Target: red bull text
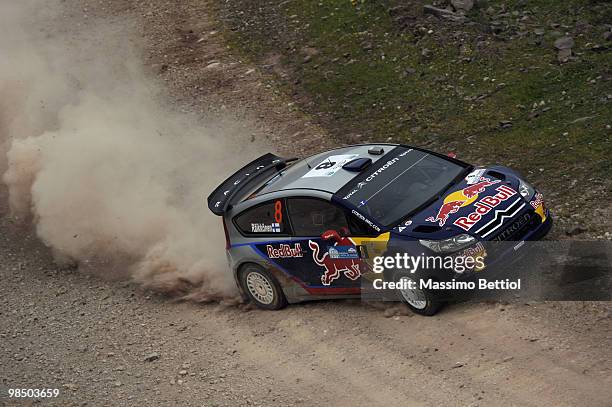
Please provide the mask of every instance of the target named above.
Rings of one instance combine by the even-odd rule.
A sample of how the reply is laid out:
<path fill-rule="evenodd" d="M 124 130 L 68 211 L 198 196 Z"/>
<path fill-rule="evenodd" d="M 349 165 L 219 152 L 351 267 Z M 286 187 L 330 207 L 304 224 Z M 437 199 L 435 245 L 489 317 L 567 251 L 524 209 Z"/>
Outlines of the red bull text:
<path fill-rule="evenodd" d="M 505 185 L 503 185 L 496 188 L 497 194 L 483 198 L 474 204 L 474 211 L 466 216 L 460 217 L 453 222 L 454 225 L 458 226 L 467 231 L 471 229 L 471 227 L 480 221 L 484 215 L 488 213 L 502 202 L 517 194 L 517 192 L 511 188 Z"/>

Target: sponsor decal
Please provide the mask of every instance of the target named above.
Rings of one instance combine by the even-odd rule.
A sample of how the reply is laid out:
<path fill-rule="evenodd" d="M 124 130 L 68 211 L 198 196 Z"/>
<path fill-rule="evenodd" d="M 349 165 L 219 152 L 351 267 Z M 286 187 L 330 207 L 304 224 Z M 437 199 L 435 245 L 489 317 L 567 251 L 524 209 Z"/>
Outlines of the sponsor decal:
<path fill-rule="evenodd" d="M 406 220 L 402 225 L 398 225 L 396 228 L 400 234 L 402 232 L 409 226 L 412 225 L 412 220 L 408 219 L 410 220 Z"/>
<path fill-rule="evenodd" d="M 456 191 L 446 196 L 442 205 L 435 216 L 429 217 L 425 220 L 431 222 L 437 222 L 440 226 L 444 226 L 450 215 L 458 212 L 460 208 L 464 207 L 473 203 L 478 198 L 478 194 L 484 192 L 487 187 L 499 183 L 501 180 L 492 180 L 481 176 L 480 181 L 460 190 Z"/>
<path fill-rule="evenodd" d="M 342 155 L 337 155 L 329 156 L 316 166 L 304 175 L 303 174 L 303 178 L 318 177 L 331 177 L 341 169 L 344 164 L 355 158 L 359 156 L 358 154 L 344 154 Z"/>
<path fill-rule="evenodd" d="M 396 157 L 390 160 L 389 160 L 374 172 L 365 179 L 365 183 L 364 181 L 363 184 L 367 184 L 367 183 L 372 181 L 375 177 L 379 175 L 391 166 L 396 163 L 400 160 L 398 157 Z"/>
<path fill-rule="evenodd" d="M 474 210 L 466 216 L 460 217 L 453 222 L 454 225 L 461 227 L 465 231 L 469 230 L 482 219 L 482 217 L 488 213 L 496 207 L 502 202 L 507 200 L 518 193 L 511 188 L 505 185 L 496 188 L 497 194 L 490 196 L 484 197 L 474 204 Z"/>
<path fill-rule="evenodd" d="M 463 250 L 463 256 L 468 257 L 476 257 L 482 254 L 482 253 L 486 253 L 484 246 L 481 242 L 479 242 L 474 245 L 467 248 Z"/>
<path fill-rule="evenodd" d="M 396 157 L 389 160 L 381 166 L 363 181 L 359 182 L 353 190 L 343 197 L 344 200 L 348 199 L 357 192 L 364 187 L 375 178 L 387 169 L 401 160 L 399 159 L 405 157 L 408 153 L 412 151 L 412 148 L 403 152 Z M 366 201 L 361 201 L 360 206 L 365 205 Z"/>
<path fill-rule="evenodd" d="M 352 196 L 356 193 L 357 193 L 359 189 L 355 188 L 357 189 L 354 189 L 342 198 L 345 200 L 349 199 Z"/>
<path fill-rule="evenodd" d="M 463 257 L 468 257 L 476 259 L 480 258 L 483 260 L 487 255 L 486 249 L 482 243 L 479 242 L 474 245 L 464 249 L 463 253 Z M 485 267 L 484 261 L 481 260 L 480 264 L 475 264 L 472 269 L 475 271 L 482 271 Z"/>
<path fill-rule="evenodd" d="M 328 251 L 330 258 L 335 259 L 359 259 L 359 254 L 355 246 L 331 246 Z"/>
<path fill-rule="evenodd" d="M 540 216 L 542 222 L 546 221 L 546 213 L 545 215 L 546 210 L 543 198 L 543 196 L 541 193 L 537 192 L 534 198 L 534 200 L 530 201 L 530 205 L 534 208 L 536 213 Z"/>
<path fill-rule="evenodd" d="M 288 244 L 280 244 L 278 249 L 271 245 L 266 245 L 267 254 L 269 258 L 298 258 L 303 257 L 302 249 L 300 243 L 295 243 L 293 247 Z"/>
<path fill-rule="evenodd" d="M 468 185 L 471 185 L 476 183 L 479 182 L 482 177 L 486 171 L 486 169 L 477 169 L 469 173 L 465 178 L 465 179 Z"/>
<path fill-rule="evenodd" d="M 527 204 L 523 202 L 522 198 L 519 197 L 515 200 L 503 210 L 495 210 L 495 213 L 492 219 L 487 223 L 478 229 L 476 233 L 482 235 L 480 236 L 484 238 L 491 234 L 498 229 L 503 226 L 506 219 L 511 219 L 521 211 Z"/>
<path fill-rule="evenodd" d="M 370 220 L 368 219 L 359 212 L 353 209 L 352 212 L 352 213 L 367 224 L 373 229 L 378 232 L 380 232 L 381 229 L 374 223 Z"/>
<path fill-rule="evenodd" d="M 251 226 L 251 232 L 254 233 L 279 233 L 281 232 L 281 228 L 279 223 L 266 224 L 262 223 L 252 223 Z"/>
<path fill-rule="evenodd" d="M 519 230 L 526 224 L 530 221 L 531 217 L 529 213 L 523 215 L 516 221 L 492 240 L 498 241 L 502 241 L 506 240 Z"/>
<path fill-rule="evenodd" d="M 351 258 L 332 258 L 329 252 L 323 253 L 321 256 L 321 251 L 318 243 L 309 239 L 308 245 L 312 251 L 313 261 L 319 266 L 324 268 L 325 270 L 321 277 L 321 281 L 323 285 L 328 286 L 334 281 L 340 277 L 340 273 L 342 273 L 351 280 L 357 280 L 361 275 L 360 264 L 360 260 L 356 260 Z M 333 247 L 336 248 L 346 246 L 350 246 L 351 248 L 355 248 L 352 241 L 348 237 L 344 237 Z"/>
<path fill-rule="evenodd" d="M 354 189 L 346 195 L 343 199 L 348 199 L 353 195 L 363 188 L 366 184 L 367 183 L 362 181 L 357 184 L 355 189 Z"/>
<path fill-rule="evenodd" d="M 258 172 L 266 167 L 265 165 L 259 165 L 253 169 L 253 173 L 248 173 L 240 174 L 238 178 L 232 183 L 231 188 L 223 192 L 223 198 L 225 199 L 229 195 L 233 188 L 240 184 L 243 181 L 247 179 L 252 175 Z M 219 208 L 221 206 L 223 201 L 217 201 L 214 205 L 215 208 Z M 281 159 L 274 159 L 271 163 L 271 165 L 277 164 L 281 162 Z"/>
<path fill-rule="evenodd" d="M 535 199 L 530 202 L 530 204 L 534 209 L 538 209 L 543 203 L 543 196 L 542 194 L 538 192 L 534 197 Z"/>

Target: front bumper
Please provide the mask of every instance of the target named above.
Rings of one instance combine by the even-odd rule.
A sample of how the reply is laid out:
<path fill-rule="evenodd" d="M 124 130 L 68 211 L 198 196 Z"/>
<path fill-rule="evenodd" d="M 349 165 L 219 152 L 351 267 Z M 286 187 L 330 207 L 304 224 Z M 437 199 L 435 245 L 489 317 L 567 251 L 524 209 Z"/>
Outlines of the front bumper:
<path fill-rule="evenodd" d="M 546 219 L 542 222 L 540 226 L 531 232 L 531 234 L 527 236 L 526 240 L 542 240 L 549 233 L 552 228 L 553 224 L 553 217 L 550 211 L 546 210 Z"/>
<path fill-rule="evenodd" d="M 538 256 L 537 252 L 538 248 L 534 248 L 524 242 L 543 240 L 553 227 L 553 218 L 550 212 L 546 210 L 546 216 L 543 222 L 528 232 L 521 241 L 485 242 L 486 252 L 486 267 L 480 271 L 472 271 L 455 275 L 453 278 L 459 281 L 473 281 L 483 278 L 490 280 L 510 278 L 516 274 L 516 267 L 521 268 L 520 272 L 524 272 L 523 268 L 538 257 L 528 257 L 531 256 Z M 467 300 L 474 299 L 470 292 L 464 292 L 449 293 L 445 300 Z M 483 294 L 479 293 L 477 298 L 483 298 Z"/>

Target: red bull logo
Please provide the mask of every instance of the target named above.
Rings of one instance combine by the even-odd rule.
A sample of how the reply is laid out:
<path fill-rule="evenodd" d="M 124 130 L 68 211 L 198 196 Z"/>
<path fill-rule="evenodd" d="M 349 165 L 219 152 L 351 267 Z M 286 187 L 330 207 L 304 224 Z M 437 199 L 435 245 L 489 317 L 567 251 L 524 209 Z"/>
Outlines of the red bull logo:
<path fill-rule="evenodd" d="M 269 258 L 294 258 L 303 256 L 302 249 L 300 243 L 295 243 L 293 248 L 288 244 L 280 244 L 278 249 L 271 245 L 266 245 L 267 253 Z"/>
<path fill-rule="evenodd" d="M 489 178 L 481 177 L 478 183 L 470 185 L 463 189 L 454 192 L 446 196 L 443 203 L 435 217 L 428 217 L 425 221 L 434 222 L 438 222 L 439 226 L 444 226 L 450 215 L 458 212 L 460 208 L 471 204 L 478 198 L 478 194 L 484 192 L 487 187 L 499 183 L 501 180 L 490 180 Z"/>
<path fill-rule="evenodd" d="M 467 187 L 462 190 L 463 195 L 468 198 L 477 197 L 479 192 L 480 193 L 484 192 L 487 186 L 493 185 L 500 182 L 500 180 L 496 180 L 492 181 L 487 178 L 481 177 L 479 182 L 476 183 Z"/>
<path fill-rule="evenodd" d="M 542 204 L 543 206 L 543 196 L 541 193 L 537 193 L 534 198 L 536 198 L 534 200 L 530 201 L 530 205 L 535 209 L 537 210 Z"/>
<path fill-rule="evenodd" d="M 502 202 L 517 194 L 517 192 L 511 188 L 505 185 L 501 185 L 496 189 L 497 193 L 493 196 L 487 196 L 483 198 L 474 205 L 474 211 L 466 216 L 460 217 L 453 222 L 454 225 L 458 226 L 467 231 L 474 225 L 480 221 L 482 217 L 492 210 Z"/>
<path fill-rule="evenodd" d="M 357 280 L 361 275 L 360 265 L 359 262 L 352 259 L 332 259 L 329 255 L 329 253 L 324 253 L 321 257 L 319 243 L 309 240 L 309 246 L 313 253 L 313 261 L 319 266 L 325 268 L 325 271 L 321 277 L 321 281 L 323 285 L 327 286 L 340 277 L 340 273 L 344 273 L 345 276 L 351 280 Z M 342 237 L 336 245 L 341 246 L 354 246 L 354 243 L 348 238 Z"/>

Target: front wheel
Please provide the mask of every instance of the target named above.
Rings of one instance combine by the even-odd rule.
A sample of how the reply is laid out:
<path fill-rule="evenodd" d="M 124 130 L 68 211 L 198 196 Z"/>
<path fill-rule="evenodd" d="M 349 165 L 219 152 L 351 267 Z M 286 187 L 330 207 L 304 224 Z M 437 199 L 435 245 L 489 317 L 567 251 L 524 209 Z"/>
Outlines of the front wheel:
<path fill-rule="evenodd" d="M 442 308 L 443 303 L 436 299 L 431 291 L 419 288 L 417 280 L 410 276 L 399 274 L 395 280 L 398 282 L 405 282 L 405 288 L 396 290 L 399 300 L 406 304 L 412 311 L 418 314 L 426 316 L 433 316 Z M 409 288 L 407 282 L 409 281 L 413 281 L 413 288 Z"/>
<path fill-rule="evenodd" d="M 279 284 L 272 274 L 266 270 L 254 264 L 249 264 L 242 269 L 239 276 L 240 282 L 244 291 L 252 302 L 259 307 L 264 309 L 273 310 L 281 309 L 287 305 L 287 300 Z"/>

